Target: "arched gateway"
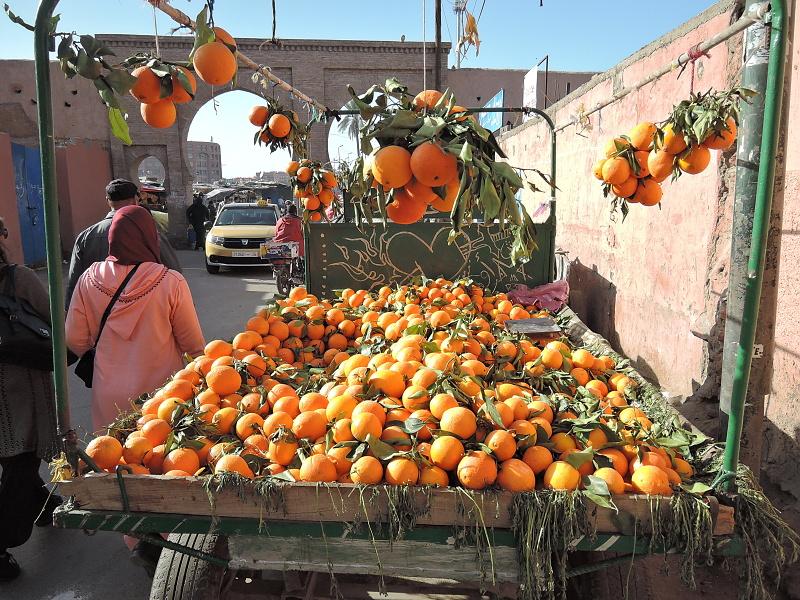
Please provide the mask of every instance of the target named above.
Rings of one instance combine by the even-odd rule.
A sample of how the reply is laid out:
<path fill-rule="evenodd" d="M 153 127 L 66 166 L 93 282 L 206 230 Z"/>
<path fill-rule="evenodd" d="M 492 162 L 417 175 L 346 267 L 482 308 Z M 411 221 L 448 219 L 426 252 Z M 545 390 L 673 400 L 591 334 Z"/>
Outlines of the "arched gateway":
<path fill-rule="evenodd" d="M 423 84 L 423 47 L 421 43 L 401 42 L 324 40 L 281 40 L 277 46 L 259 39 L 244 38 L 236 40 L 240 49 L 257 63 L 269 66 L 277 76 L 329 107 L 340 107 L 349 99 L 347 84 L 359 92 L 390 77 L 396 77 L 414 89 L 421 89 Z M 139 107 L 133 98 L 123 98 L 124 110 L 128 112 L 133 146 L 125 146 L 109 133 L 113 170 L 116 176 L 127 177 L 144 155 L 155 155 L 164 163 L 169 183 L 170 232 L 175 237 L 185 230 L 184 208 L 191 200 L 192 176 L 188 162 L 185 143 L 190 125 L 197 111 L 216 93 L 229 90 L 231 86 L 215 90 L 199 81 L 197 95 L 191 103 L 178 105 L 178 120 L 172 128 L 163 130 L 150 128 L 144 124 L 139 115 Z M 154 52 L 153 36 L 103 34 L 96 36 L 121 59 L 139 52 Z M 161 37 L 159 43 L 162 59 L 185 62 L 193 46 L 193 38 L 186 36 Z M 311 129 L 310 152 L 316 159 L 328 161 L 327 141 L 330 124 L 317 124 Z M 238 74 L 235 88 L 258 93 L 264 92 L 252 79 L 252 71 L 242 68 Z M 303 120 L 308 117 L 303 105 L 276 88 L 274 92 L 283 103 L 297 111 Z M 427 81 L 434 81 L 434 44 L 427 44 Z M 448 44 L 443 44 L 439 57 L 443 78 L 446 86 Z"/>

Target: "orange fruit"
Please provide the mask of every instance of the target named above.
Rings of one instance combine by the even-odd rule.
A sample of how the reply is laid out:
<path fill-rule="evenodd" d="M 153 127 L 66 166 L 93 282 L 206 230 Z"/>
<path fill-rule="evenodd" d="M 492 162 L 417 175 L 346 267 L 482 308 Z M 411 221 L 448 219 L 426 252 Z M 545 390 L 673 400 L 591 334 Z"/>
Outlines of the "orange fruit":
<path fill-rule="evenodd" d="M 663 194 L 660 184 L 654 180 L 649 178 L 649 179 L 638 180 L 639 182 L 638 188 L 632 198 L 632 201 L 640 203 L 645 206 L 654 206 L 660 202 Z"/>
<path fill-rule="evenodd" d="M 400 146 L 392 145 L 380 148 L 373 156 L 372 163 L 372 172 L 376 180 L 385 187 L 390 188 L 400 188 L 404 186 L 411 180 L 412 174 L 410 163 L 411 159 L 411 155 L 408 150 Z"/>
<path fill-rule="evenodd" d="M 375 439 L 380 439 L 383 432 L 383 425 L 377 416 L 370 412 L 361 412 L 363 413 L 353 415 L 350 427 L 353 437 L 360 441 L 366 441 L 368 435 L 372 435 Z"/>
<path fill-rule="evenodd" d="M 726 125 L 727 129 L 723 129 L 719 131 L 713 132 L 706 137 L 702 144 L 707 148 L 717 150 L 726 150 L 732 146 L 737 136 L 737 125 L 733 117 L 728 117 L 726 120 Z"/>
<path fill-rule="evenodd" d="M 226 454 L 217 459 L 214 468 L 214 473 L 217 474 L 224 472 L 234 472 L 246 478 L 250 479 L 254 478 L 254 474 L 245 460 L 240 456 L 233 454 Z"/>
<path fill-rule="evenodd" d="M 497 469 L 497 465 L 491 457 L 482 451 L 471 451 L 464 456 L 459 462 L 457 469 L 457 477 L 462 486 L 468 489 L 479 490 L 491 485 L 496 481 L 498 473 Z"/>
<path fill-rule="evenodd" d="M 430 458 L 432 463 L 436 466 L 448 471 L 455 469 L 463 457 L 465 453 L 464 447 L 461 441 L 452 436 L 443 435 L 438 437 L 431 443 L 430 452 Z"/>
<path fill-rule="evenodd" d="M 603 165 L 602 170 L 603 181 L 613 185 L 621 185 L 633 175 L 628 161 L 622 157 L 609 158 Z"/>
<path fill-rule="evenodd" d="M 403 189 L 398 189 L 394 191 L 394 200 L 386 206 L 386 213 L 388 218 L 392 221 L 399 224 L 410 224 L 419 221 L 424 215 L 427 209 L 427 204 L 412 197 Z"/>
<path fill-rule="evenodd" d="M 261 416 L 255 413 L 247 413 L 238 418 L 235 425 L 235 432 L 238 438 L 242 440 L 247 439 L 250 435 L 261 433 L 263 429 L 264 420 Z"/>
<path fill-rule="evenodd" d="M 497 482 L 500 487 L 505 490 L 515 492 L 532 491 L 535 486 L 535 475 L 531 467 L 521 460 L 514 458 L 509 459 L 501 462 L 497 477 Z"/>
<path fill-rule="evenodd" d="M 662 468 L 650 465 L 643 465 L 634 472 L 631 477 L 631 483 L 634 490 L 638 493 L 652 495 L 661 495 L 668 496 L 672 494 L 672 490 L 670 486 L 668 475 Z"/>
<path fill-rule="evenodd" d="M 676 132 L 672 123 L 668 123 L 663 129 L 663 141 L 662 150 L 672 155 L 676 155 L 681 153 L 687 148 L 687 144 L 682 133 Z"/>
<path fill-rule="evenodd" d="M 649 150 L 653 143 L 654 136 L 657 130 L 655 123 L 645 121 L 640 123 L 635 126 L 628 132 L 627 136 L 630 140 L 630 143 L 638 150 L 642 151 Z"/>
<path fill-rule="evenodd" d="M 443 413 L 440 422 L 440 429 L 453 434 L 463 439 L 467 439 L 473 436 L 477 429 L 477 420 L 475 414 L 467 408 L 461 407 L 455 407 L 447 410 Z"/>
<path fill-rule="evenodd" d="M 598 454 L 609 458 L 612 462 L 613 468 L 624 477 L 628 474 L 628 460 L 624 454 L 619 450 L 615 448 L 606 448 L 599 451 Z"/>
<path fill-rule="evenodd" d="M 212 86 L 222 86 L 228 84 L 233 78 L 237 69 L 236 57 L 224 43 L 216 41 L 204 44 L 197 49 L 193 58 L 194 69 L 200 79 Z"/>
<path fill-rule="evenodd" d="M 623 138 L 619 137 L 618 138 L 614 138 L 607 141 L 604 148 L 604 156 L 607 158 L 611 158 L 612 155 L 620 151 L 619 149 L 630 148 L 630 143 Z"/>
<path fill-rule="evenodd" d="M 200 461 L 196 452 L 190 448 L 177 448 L 172 450 L 166 455 L 162 464 L 162 470 L 165 472 L 176 470 L 183 471 L 191 475 L 198 471 L 200 467 Z"/>
<path fill-rule="evenodd" d="M 237 47 L 237 44 L 233 36 L 224 29 L 220 27 L 216 26 L 212 28 L 215 35 L 215 40 L 224 44 L 234 51 Z"/>
<path fill-rule="evenodd" d="M 149 440 L 154 447 L 164 443 L 169 435 L 172 431 L 172 427 L 165 420 L 158 418 L 146 422 L 141 429 L 143 435 Z"/>
<path fill-rule="evenodd" d="M 148 438 L 142 435 L 133 436 L 129 435 L 123 446 L 122 453 L 122 457 L 127 465 L 136 464 L 143 464 L 145 457 L 153 450 L 153 445 Z"/>
<path fill-rule="evenodd" d="M 357 399 L 349 395 L 341 395 L 330 399 L 327 407 L 326 408 L 326 416 L 329 421 L 333 421 L 344 418 L 351 418 L 353 411 L 358 403 Z"/>
<path fill-rule="evenodd" d="M 230 407 L 226 407 L 220 409 L 212 415 L 212 422 L 217 428 L 220 434 L 229 434 L 232 430 L 234 422 L 240 413 L 236 408 Z"/>
<path fill-rule="evenodd" d="M 652 179 L 658 183 L 665 181 L 673 172 L 675 157 L 671 154 L 662 149 L 660 150 L 654 150 L 649 153 L 647 163 L 648 170 Z"/>
<path fill-rule="evenodd" d="M 543 446 L 531 446 L 523 453 L 522 459 L 533 471 L 536 475 L 546 470 L 553 462 L 552 452 Z"/>
<path fill-rule="evenodd" d="M 86 448 L 86 453 L 97 465 L 100 469 L 111 469 L 118 465 L 123 455 L 123 446 L 116 438 L 107 435 L 97 437 L 90 441 Z"/>
<path fill-rule="evenodd" d="M 516 452 L 517 448 L 516 441 L 513 435 L 506 430 L 498 429 L 488 433 L 483 443 L 491 449 L 495 458 L 501 463 L 512 458 Z"/>
<path fill-rule="evenodd" d="M 415 179 L 412 179 L 409 183 L 404 186 L 404 189 L 413 200 L 429 205 L 440 197 L 428 186 L 421 183 Z"/>
<path fill-rule="evenodd" d="M 284 138 L 289 135 L 292 126 L 289 118 L 282 114 L 274 114 L 269 118 L 268 125 L 269 130 L 272 135 L 277 138 Z"/>
<path fill-rule="evenodd" d="M 140 113 L 145 123 L 152 127 L 161 129 L 171 127 L 175 122 L 177 117 L 177 113 L 175 105 L 172 100 L 167 98 L 153 103 L 140 105 Z"/>
<path fill-rule="evenodd" d="M 339 475 L 334 460 L 330 456 L 323 454 L 313 454 L 302 462 L 300 469 L 300 480 L 310 482 L 331 482 L 336 481 Z"/>
<path fill-rule="evenodd" d="M 621 475 L 613 468 L 604 467 L 596 470 L 593 475 L 605 481 L 611 494 L 616 495 L 623 494 L 625 489 L 625 483 Z"/>
<path fill-rule="evenodd" d="M 592 173 L 595 178 L 603 182 L 602 168 L 607 159 L 608 158 L 600 158 L 594 165 L 592 169 Z"/>
<path fill-rule="evenodd" d="M 566 462 L 562 461 L 555 461 L 547 468 L 543 477 L 544 486 L 551 489 L 562 490 L 576 490 L 580 484 L 581 478 L 579 471 Z"/>
<path fill-rule="evenodd" d="M 422 91 L 415 96 L 412 101 L 412 105 L 415 110 L 431 109 L 437 104 L 444 94 L 436 89 L 429 89 Z"/>
<path fill-rule="evenodd" d="M 285 435 L 276 439 L 271 439 L 269 443 L 268 452 L 268 457 L 275 463 L 285 466 L 289 465 L 294 459 L 299 446 L 297 442 L 290 436 Z"/>
<path fill-rule="evenodd" d="M 233 350 L 233 346 L 228 342 L 221 340 L 213 340 L 207 344 L 204 349 L 204 355 L 212 359 L 216 359 L 225 356 L 230 356 Z"/>
<path fill-rule="evenodd" d="M 261 105 L 257 105 L 252 108 L 249 116 L 249 120 L 252 125 L 259 127 L 263 127 L 266 123 L 269 117 L 269 107 Z"/>
<path fill-rule="evenodd" d="M 460 189 L 460 183 L 457 178 L 445 185 L 445 198 L 437 197 L 438 198 L 431 202 L 430 206 L 440 212 L 451 212 L 458 197 L 458 193 Z"/>
<path fill-rule="evenodd" d="M 235 393 L 242 385 L 242 378 L 234 368 L 226 366 L 212 368 L 206 377 L 206 382 L 209 389 L 221 396 L 225 396 Z"/>
<path fill-rule="evenodd" d="M 157 102 L 161 100 L 161 85 L 160 78 L 154 73 L 150 67 L 145 66 L 141 66 L 131 71 L 131 76 L 136 77 L 136 81 L 130 90 L 131 95 L 135 97 L 141 104 L 148 104 Z"/>
<path fill-rule="evenodd" d="M 351 465 L 349 473 L 353 483 L 372 485 L 380 483 L 383 478 L 383 467 L 378 459 L 372 456 L 362 456 Z"/>
<path fill-rule="evenodd" d="M 414 178 L 422 184 L 431 188 L 443 186 L 452 181 L 458 176 L 458 164 L 456 156 L 446 151 L 435 142 L 426 142 L 416 147 L 411 155 L 410 166 Z"/>
<path fill-rule="evenodd" d="M 704 171 L 710 163 L 711 157 L 710 149 L 702 145 L 693 146 L 687 151 L 679 156 L 677 162 L 677 166 L 684 172 L 688 174 L 698 174 Z"/>
<path fill-rule="evenodd" d="M 612 193 L 619 198 L 627 198 L 634 195 L 638 187 L 638 178 L 631 176 L 621 184 L 612 186 Z"/>
<path fill-rule="evenodd" d="M 419 478 L 419 468 L 416 463 L 409 459 L 400 457 L 390 460 L 385 469 L 385 482 L 391 485 L 416 485 Z"/>
<path fill-rule="evenodd" d="M 449 483 L 449 478 L 447 472 L 440 468 L 434 465 L 424 465 L 420 470 L 418 485 L 442 487 L 447 487 Z"/>
<path fill-rule="evenodd" d="M 449 393 L 441 393 L 436 395 L 430 400 L 429 409 L 433 416 L 438 419 L 441 419 L 445 411 L 451 408 L 454 408 L 458 406 L 457 400 Z"/>

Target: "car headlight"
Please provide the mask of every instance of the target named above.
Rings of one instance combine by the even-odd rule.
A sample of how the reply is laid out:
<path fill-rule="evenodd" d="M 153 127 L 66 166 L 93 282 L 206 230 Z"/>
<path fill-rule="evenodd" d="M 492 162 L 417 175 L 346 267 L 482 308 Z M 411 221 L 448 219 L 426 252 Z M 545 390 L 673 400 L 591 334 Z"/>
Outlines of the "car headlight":
<path fill-rule="evenodd" d="M 218 245 L 223 245 L 225 241 L 225 238 L 220 236 L 212 235 L 208 237 L 208 239 L 211 244 Z"/>

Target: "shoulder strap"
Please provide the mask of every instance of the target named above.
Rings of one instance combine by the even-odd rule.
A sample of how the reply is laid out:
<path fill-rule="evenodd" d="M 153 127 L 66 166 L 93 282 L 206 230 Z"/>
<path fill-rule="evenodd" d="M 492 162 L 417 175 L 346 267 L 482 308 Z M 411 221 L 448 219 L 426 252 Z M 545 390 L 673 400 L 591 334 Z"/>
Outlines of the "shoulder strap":
<path fill-rule="evenodd" d="M 109 303 L 101 319 L 97 336 L 95 340 L 94 347 L 96 348 L 103 330 L 106 322 L 113 308 L 119 297 L 139 267 L 141 263 L 135 265 L 127 275 L 116 291 Z"/>

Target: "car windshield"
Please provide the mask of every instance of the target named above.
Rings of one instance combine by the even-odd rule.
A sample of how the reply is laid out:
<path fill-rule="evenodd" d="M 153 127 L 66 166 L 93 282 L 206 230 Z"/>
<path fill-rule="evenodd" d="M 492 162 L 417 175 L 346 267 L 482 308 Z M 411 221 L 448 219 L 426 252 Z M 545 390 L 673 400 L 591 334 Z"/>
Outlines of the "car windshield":
<path fill-rule="evenodd" d="M 222 210 L 217 219 L 216 225 L 275 225 L 277 221 L 277 214 L 274 207 L 227 207 Z"/>

